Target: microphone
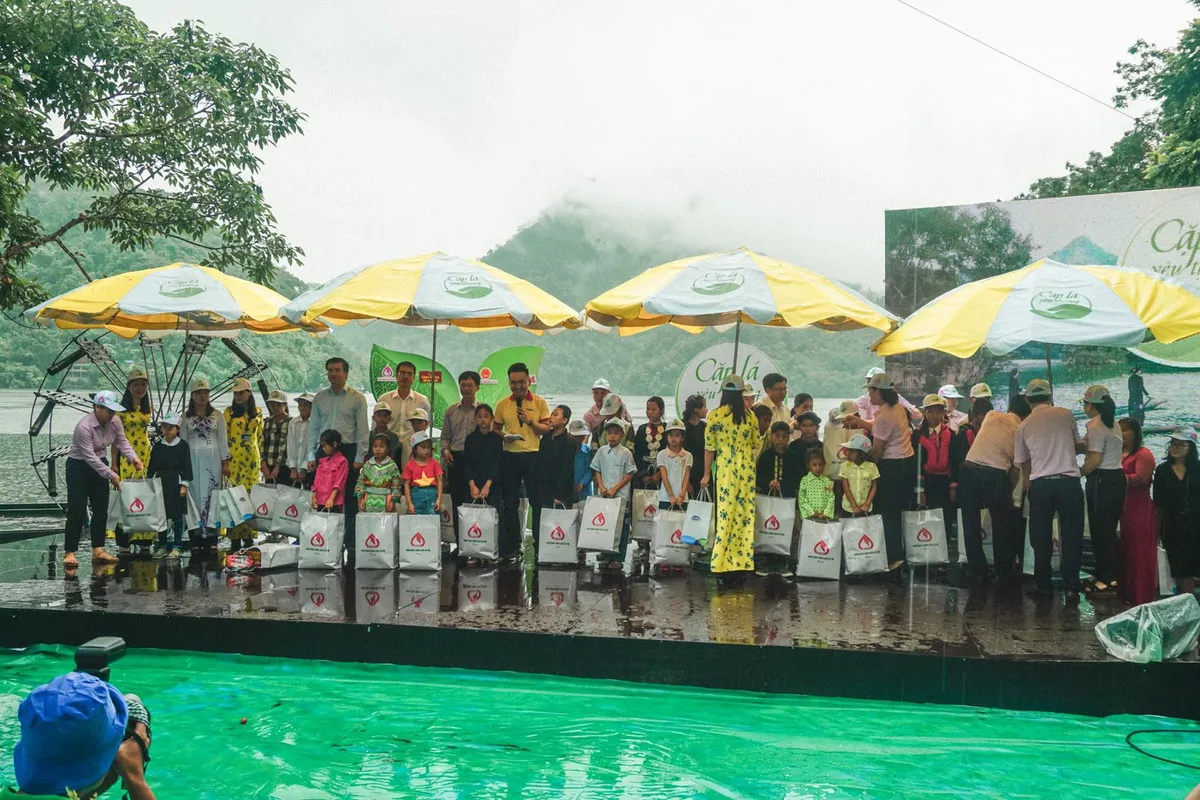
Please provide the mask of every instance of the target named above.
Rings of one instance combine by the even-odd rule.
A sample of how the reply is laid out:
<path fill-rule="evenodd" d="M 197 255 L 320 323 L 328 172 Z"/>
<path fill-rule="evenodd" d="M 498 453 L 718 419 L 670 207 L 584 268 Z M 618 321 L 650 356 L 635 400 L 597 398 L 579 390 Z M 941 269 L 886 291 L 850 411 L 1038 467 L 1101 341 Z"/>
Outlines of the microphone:
<path fill-rule="evenodd" d="M 523 396 L 516 397 L 516 402 L 519 413 L 522 408 L 523 400 Z M 524 425 L 527 423 L 520 422 L 518 417 L 519 425 Z"/>

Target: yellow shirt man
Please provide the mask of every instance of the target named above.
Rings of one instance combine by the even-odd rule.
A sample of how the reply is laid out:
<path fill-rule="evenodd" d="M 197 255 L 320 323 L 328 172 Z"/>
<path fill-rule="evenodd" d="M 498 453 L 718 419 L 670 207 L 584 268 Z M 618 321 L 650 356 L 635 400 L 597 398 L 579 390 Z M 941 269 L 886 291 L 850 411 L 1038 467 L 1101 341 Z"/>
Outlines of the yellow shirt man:
<path fill-rule="evenodd" d="M 539 451 L 540 436 L 530 424 L 522 424 L 518 417 L 518 406 L 516 401 L 511 395 L 498 401 L 495 407 L 495 422 L 502 427 L 504 438 L 504 448 L 505 452 L 523 453 Z M 522 408 L 529 417 L 540 422 L 549 418 L 550 411 L 546 400 L 529 392 L 522 401 Z"/>

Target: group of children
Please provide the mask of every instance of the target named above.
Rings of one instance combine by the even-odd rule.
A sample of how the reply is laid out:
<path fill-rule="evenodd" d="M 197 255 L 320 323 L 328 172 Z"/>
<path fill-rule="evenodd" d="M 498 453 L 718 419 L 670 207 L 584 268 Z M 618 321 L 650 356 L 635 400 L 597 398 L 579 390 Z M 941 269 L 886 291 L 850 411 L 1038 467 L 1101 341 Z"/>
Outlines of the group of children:
<path fill-rule="evenodd" d="M 433 456 L 432 438 L 426 430 L 418 430 L 411 438 L 412 453 L 401 469 L 393 456 L 399 454 L 393 433 L 375 430 L 371 438 L 372 457 L 364 461 L 354 489 L 354 499 L 360 512 L 393 513 L 398 510 L 397 498 L 402 496 L 410 513 L 427 515 L 439 513 L 443 505 L 442 469 L 440 464 Z M 342 451 L 342 435 L 331 428 L 319 434 L 322 457 L 318 462 L 313 483 L 312 509 L 339 513 L 343 511 L 346 498 L 342 497 L 351 466 Z"/>

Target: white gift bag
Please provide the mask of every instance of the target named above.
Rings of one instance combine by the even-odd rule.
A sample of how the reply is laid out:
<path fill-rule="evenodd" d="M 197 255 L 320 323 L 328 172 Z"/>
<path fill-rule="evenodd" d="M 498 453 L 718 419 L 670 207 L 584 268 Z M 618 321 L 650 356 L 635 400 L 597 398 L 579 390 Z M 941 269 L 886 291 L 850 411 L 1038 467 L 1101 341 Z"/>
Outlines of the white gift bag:
<path fill-rule="evenodd" d="M 1157 549 L 1157 559 L 1158 593 L 1161 596 L 1173 596 L 1176 590 L 1176 582 L 1171 572 L 1168 556 L 1166 551 L 1161 545 Z"/>
<path fill-rule="evenodd" d="M 497 571 L 493 569 L 485 570 L 471 569 L 460 572 L 459 589 L 459 610 L 490 610 L 496 607 L 497 601 Z"/>
<path fill-rule="evenodd" d="M 157 478 L 151 479 L 129 479 L 122 481 L 119 493 L 121 513 L 120 521 L 126 533 L 157 533 L 167 528 L 167 524 L 161 479 Z"/>
<path fill-rule="evenodd" d="M 625 512 L 625 497 L 605 498 L 594 496 L 588 498 L 585 504 L 580 523 L 580 531 L 577 545 L 579 549 L 607 552 L 619 550 L 623 516 Z"/>
<path fill-rule="evenodd" d="M 757 553 L 787 556 L 791 554 L 791 544 L 796 515 L 796 500 L 772 495 L 756 495 L 754 551 Z"/>
<path fill-rule="evenodd" d="M 495 508 L 485 503 L 462 504 L 458 510 L 460 534 L 458 545 L 458 554 L 464 557 L 496 560 L 499 556 L 499 525 L 498 514 Z"/>
<path fill-rule="evenodd" d="M 227 555 L 225 561 L 225 566 L 232 570 L 268 570 L 297 567 L 299 558 L 299 549 L 291 544 L 273 543 L 261 543 Z"/>
<path fill-rule="evenodd" d="M 337 573 L 330 574 L 322 570 L 301 570 L 299 574 L 299 583 L 300 613 L 323 617 L 339 618 L 344 616 L 344 599 L 341 578 Z"/>
<path fill-rule="evenodd" d="M 254 510 L 249 493 L 243 486 L 234 484 L 221 489 L 219 493 L 220 500 L 224 507 L 222 518 L 222 527 L 233 527 L 254 518 Z"/>
<path fill-rule="evenodd" d="M 986 563 L 990 565 L 995 563 L 994 559 L 993 538 L 993 527 L 988 509 L 980 510 L 981 518 L 981 540 Z M 965 531 L 961 507 L 958 511 L 958 554 L 957 563 L 966 565 L 967 561 L 965 538 Z"/>
<path fill-rule="evenodd" d="M 414 572 L 397 572 L 399 583 L 399 610 L 403 612 L 437 613 L 439 609 L 441 588 L 441 572 Z"/>
<path fill-rule="evenodd" d="M 301 522 L 299 569 L 339 569 L 343 563 L 344 517 L 340 514 L 312 511 L 304 513 Z"/>
<path fill-rule="evenodd" d="M 360 570 L 356 572 L 355 581 L 357 600 L 355 607 L 356 621 L 360 624 L 374 624 L 392 621 L 397 611 L 397 597 L 395 573 L 390 570 Z"/>
<path fill-rule="evenodd" d="M 808 519 L 801 522 L 797 570 L 797 577 L 839 580 L 841 573 L 842 549 L 842 521 L 823 521 Z"/>
<path fill-rule="evenodd" d="M 549 564 L 577 564 L 577 545 L 579 521 L 579 514 L 578 510 L 553 507 L 546 507 L 541 510 L 537 557 L 538 563 Z"/>
<path fill-rule="evenodd" d="M 651 489 L 638 489 L 633 491 L 631 511 L 632 516 L 631 527 L 631 538 L 635 540 L 649 542 L 653 536 L 654 526 L 658 511 L 658 491 Z"/>
<path fill-rule="evenodd" d="M 672 509 L 658 512 L 653 538 L 651 544 L 651 567 L 665 566 L 686 566 L 689 562 L 690 546 L 683 542 L 683 529 L 687 516 L 685 511 L 673 508 Z"/>
<path fill-rule="evenodd" d="M 439 532 L 442 517 L 438 514 L 428 515 L 410 515 L 398 517 L 399 556 L 397 566 L 402 570 L 438 571 L 441 567 L 441 542 Z"/>
<path fill-rule="evenodd" d="M 690 545 L 698 545 L 711 541 L 715 533 L 715 508 L 711 494 L 708 489 L 701 489 L 695 498 L 688 500 L 685 523 L 683 527 L 682 536 L 683 543 Z"/>
<path fill-rule="evenodd" d="M 570 570 L 547 569 L 537 571 L 538 594 L 537 598 L 539 606 L 545 608 L 557 608 L 570 609 L 577 603 L 578 571 Z"/>
<path fill-rule="evenodd" d="M 1058 515 L 1055 515 L 1052 525 L 1052 543 L 1051 574 L 1060 573 L 1061 561 L 1061 546 Z M 1023 575 L 1035 575 L 1035 557 L 1029 523 L 1027 520 L 1023 566 Z"/>
<path fill-rule="evenodd" d="M 456 543 L 456 535 L 454 523 L 454 513 L 451 500 L 448 493 L 443 495 L 443 507 L 439 513 L 440 523 L 440 542 L 452 544 Z"/>
<path fill-rule="evenodd" d="M 397 568 L 397 518 L 396 514 L 380 513 L 358 513 L 356 517 L 355 531 L 356 549 L 355 570 L 388 570 Z"/>
<path fill-rule="evenodd" d="M 308 495 L 310 494 L 301 488 L 279 485 L 276 489 L 274 515 L 271 522 L 269 530 L 276 533 L 299 537 L 300 532 L 300 523 L 304 508 L 310 505 Z"/>
<path fill-rule="evenodd" d="M 911 565 L 931 565 L 948 563 L 948 541 L 943 511 L 941 508 L 902 512 L 902 523 L 905 540 L 906 561 Z"/>
<path fill-rule="evenodd" d="M 201 515 L 191 492 L 189 491 L 185 498 L 186 502 L 184 520 L 185 529 L 189 531 L 198 530 L 201 526 Z"/>
<path fill-rule="evenodd" d="M 845 562 L 845 573 L 849 575 L 879 573 L 887 572 L 888 566 L 882 516 L 877 515 L 860 517 L 852 517 L 841 520 L 842 532 L 843 554 Z"/>
<path fill-rule="evenodd" d="M 275 484 L 255 484 L 250 491 L 250 501 L 254 511 L 254 515 L 250 523 L 252 529 L 262 532 L 271 532 L 276 509 L 277 497 L 277 488 Z"/>

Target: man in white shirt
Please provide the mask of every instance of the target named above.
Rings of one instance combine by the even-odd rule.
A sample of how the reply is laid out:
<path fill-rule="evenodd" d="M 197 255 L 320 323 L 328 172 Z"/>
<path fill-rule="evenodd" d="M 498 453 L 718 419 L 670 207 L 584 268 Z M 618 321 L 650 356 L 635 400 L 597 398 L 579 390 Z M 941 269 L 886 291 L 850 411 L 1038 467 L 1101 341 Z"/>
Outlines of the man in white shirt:
<path fill-rule="evenodd" d="M 766 397 L 760 402 L 771 410 L 771 424 L 778 422 L 788 423 L 790 428 L 792 421 L 791 409 L 787 406 L 788 383 L 785 377 L 777 373 L 769 373 L 762 380 L 762 384 Z"/>
<path fill-rule="evenodd" d="M 403 449 L 407 454 L 413 431 L 410 421 L 413 412 L 419 408 L 424 409 L 432 421 L 432 409 L 428 398 L 412 389 L 416 373 L 415 365 L 409 361 L 400 361 L 395 368 L 396 390 L 384 394 L 379 401 L 387 404 L 392 412 L 389 427 L 398 438 Z"/>
<path fill-rule="evenodd" d="M 299 412 L 298 416 L 293 418 L 289 424 L 287 439 L 287 465 L 292 486 L 311 488 L 312 477 L 307 468 L 307 455 L 313 395 L 306 392 L 295 398 Z"/>
<path fill-rule="evenodd" d="M 326 430 L 337 430 L 342 436 L 342 453 L 351 464 L 344 492 L 341 497 L 352 498 L 363 461 L 370 456 L 368 437 L 370 424 L 366 398 L 362 393 L 347 384 L 349 369 L 348 362 L 339 356 L 326 360 L 326 370 L 330 386 L 319 391 L 313 398 L 311 419 L 309 425 L 307 456 L 307 469 L 315 474 L 316 462 L 322 457 L 319 444 L 320 434 Z M 354 535 L 357 502 L 346 502 L 344 517 L 345 540 L 347 544 L 347 565 L 353 568 L 356 552 Z"/>
<path fill-rule="evenodd" d="M 1032 408 L 1030 415 L 1018 426 L 1014 439 L 1014 462 L 1020 465 L 1029 500 L 1030 537 L 1035 556 L 1035 576 L 1036 594 L 1045 597 L 1051 594 L 1052 529 L 1054 516 L 1058 514 L 1061 540 L 1061 573 L 1069 600 L 1077 600 L 1081 586 L 1079 574 L 1081 558 L 1085 504 L 1077 458 L 1087 448 L 1081 439 L 1075 419 L 1068 409 L 1054 407 L 1051 402 L 1051 386 L 1046 380 L 1036 379 L 1027 384 L 1026 396 Z"/>

